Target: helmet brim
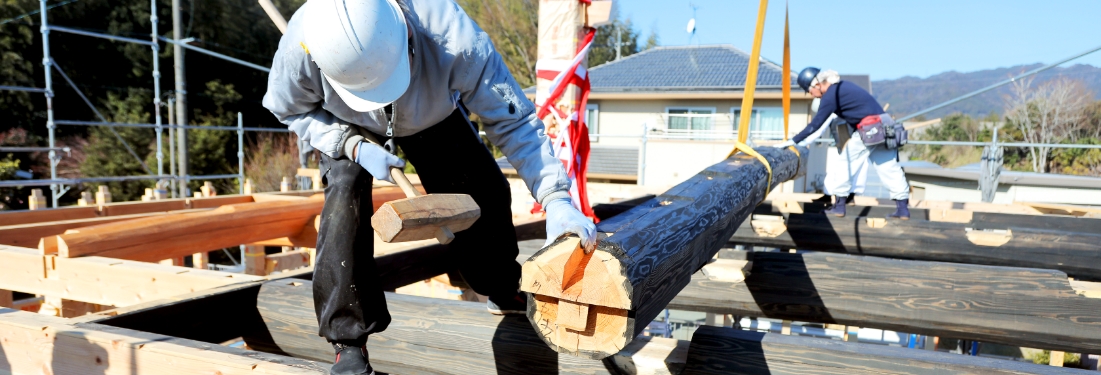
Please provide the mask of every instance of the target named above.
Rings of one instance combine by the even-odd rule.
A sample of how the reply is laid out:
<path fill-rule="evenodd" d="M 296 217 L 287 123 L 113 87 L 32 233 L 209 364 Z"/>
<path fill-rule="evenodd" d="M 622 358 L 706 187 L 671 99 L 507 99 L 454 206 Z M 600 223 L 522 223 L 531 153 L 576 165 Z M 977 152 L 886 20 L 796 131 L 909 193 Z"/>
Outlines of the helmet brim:
<path fill-rule="evenodd" d="M 323 75 L 340 98 L 352 109 L 359 112 L 370 112 L 384 107 L 395 101 L 403 95 L 409 86 L 411 78 L 410 60 L 409 53 L 401 54 L 401 59 L 390 76 L 384 82 L 369 90 L 349 90 L 343 87 L 322 72 Z"/>

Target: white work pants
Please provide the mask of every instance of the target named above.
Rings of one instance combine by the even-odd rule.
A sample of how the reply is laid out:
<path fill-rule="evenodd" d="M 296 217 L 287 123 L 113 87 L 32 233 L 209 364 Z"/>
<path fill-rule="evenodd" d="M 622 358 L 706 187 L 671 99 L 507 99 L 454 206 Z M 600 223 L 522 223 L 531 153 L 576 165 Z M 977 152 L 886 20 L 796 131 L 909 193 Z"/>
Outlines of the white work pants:
<path fill-rule="evenodd" d="M 876 170 L 883 185 L 887 187 L 891 195 L 891 199 L 900 200 L 909 198 L 909 186 L 904 173 L 897 160 L 897 150 L 889 150 L 883 144 L 875 146 L 870 149 L 866 147 L 858 136 L 852 138 L 847 142 L 838 158 L 827 165 L 827 172 L 824 182 L 826 193 L 837 196 L 846 196 L 850 193 L 862 194 L 864 190 L 869 161 Z"/>

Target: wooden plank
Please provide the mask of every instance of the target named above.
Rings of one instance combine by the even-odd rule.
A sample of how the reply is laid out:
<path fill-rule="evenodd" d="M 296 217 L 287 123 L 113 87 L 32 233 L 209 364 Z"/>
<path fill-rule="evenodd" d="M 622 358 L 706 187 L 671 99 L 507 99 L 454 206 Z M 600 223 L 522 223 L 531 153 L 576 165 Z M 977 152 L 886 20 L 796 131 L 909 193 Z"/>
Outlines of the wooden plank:
<path fill-rule="evenodd" d="M 873 225 L 863 218 L 886 217 L 894 208 L 880 207 L 866 207 L 843 218 L 824 215 L 820 212 L 824 206 L 805 203 L 802 214 L 776 212 L 772 207 L 762 206 L 754 214 L 784 215 L 786 231 L 772 237 L 760 236 L 749 223 L 743 223 L 731 237 L 731 243 L 759 246 L 848 253 L 896 258 L 989 265 L 1054 269 L 1063 271 L 1072 276 L 1101 279 L 1101 219 L 1088 218 L 1013 215 L 992 213 L 974 213 L 971 221 L 966 223 L 937 222 L 924 220 L 919 216 L 907 221 L 895 220 L 880 221 L 881 225 Z"/>
<path fill-rule="evenodd" d="M 58 254 L 63 257 L 75 257 L 92 255 L 123 259 L 152 261 L 222 248 L 269 239 L 298 235 L 309 221 L 320 214 L 324 199 L 310 199 L 302 201 L 252 203 L 222 206 L 211 211 L 154 217 L 82 228 L 56 237 Z"/>
<path fill-rule="evenodd" d="M 10 308 L 14 307 L 14 299 L 12 291 L 8 290 L 0 289 L 0 307 Z"/>
<path fill-rule="evenodd" d="M 34 249 L 0 246 L 0 288 L 17 291 L 103 305 L 127 306 L 218 286 L 261 279 L 257 277 L 238 274 L 99 257 L 63 258 L 42 255 Z"/>
<path fill-rule="evenodd" d="M 280 271 L 291 270 L 310 266 L 310 252 L 307 250 L 296 250 L 287 252 L 266 255 L 265 260 L 265 275 Z"/>
<path fill-rule="evenodd" d="M 93 218 L 97 217 L 98 207 L 90 206 L 82 207 L 74 206 L 51 209 L 45 209 L 30 211 L 10 211 L 0 212 L 0 226 L 6 226 L 45 222 L 81 219 Z"/>
<path fill-rule="evenodd" d="M 868 344 L 864 344 L 806 337 L 781 335 L 704 326 L 695 331 L 689 348 L 688 359 L 684 375 L 729 374 L 934 374 L 1070 374 L 1077 371 L 1014 361 Z"/>
<path fill-rule="evenodd" d="M 771 164 L 771 177 L 763 164 L 754 157 L 739 154 L 713 165 L 663 194 L 598 225 L 602 237 L 597 249 L 592 254 L 582 254 L 575 237 L 562 239 L 532 256 L 523 266 L 521 289 L 534 295 L 528 309 L 529 318 L 550 346 L 561 352 L 595 359 L 604 358 L 621 350 L 641 331 L 690 280 L 691 274 L 712 258 L 741 222 L 745 220 L 773 187 L 797 176 L 806 164 L 806 151 L 798 155 L 790 150 L 762 147 L 757 149 Z M 591 305 L 586 330 L 575 330 L 556 324 L 560 299 Z"/>
<path fill-rule="evenodd" d="M 4 226 L 0 226 L 0 244 L 13 246 L 28 247 L 36 247 L 42 237 L 61 235 L 70 229 L 74 229 L 103 224 L 161 215 L 177 213 L 198 212 L 202 210 L 180 210 L 182 211 L 158 212 L 153 212 L 127 215 L 98 217 L 79 219 Z"/>
<path fill-rule="evenodd" d="M 706 266 L 667 307 L 674 309 L 887 329 L 904 332 L 998 343 L 1014 346 L 1082 352 L 1100 352 L 1101 347 L 1101 299 L 1085 297 L 1093 283 L 1078 282 L 1078 287 L 1072 286 L 1064 273 L 1058 271 L 888 259 L 873 257 L 823 253 L 791 253 L 736 252 L 750 261 L 722 259 Z"/>
<path fill-rule="evenodd" d="M 946 210 L 961 210 L 975 212 L 998 213 L 1024 215 L 1041 215 L 1044 213 L 1031 207 L 1015 204 L 1001 204 L 981 202 L 960 202 L 917 200 L 911 200 L 910 205 L 911 209 Z M 783 201 L 803 203 L 816 202 L 831 202 L 831 197 L 816 193 L 784 193 L 774 192 L 767 197 L 768 201 Z M 880 200 L 868 197 L 858 197 L 856 206 L 885 206 L 894 207 L 894 203 L 889 200 Z"/>
<path fill-rule="evenodd" d="M 188 209 L 188 199 L 179 198 L 173 199 L 153 201 L 126 202 L 112 203 L 103 206 L 101 210 L 101 216 L 115 216 L 154 212 L 174 211 Z"/>
<path fill-rule="evenodd" d="M 668 339 L 652 341 L 646 339 L 604 362 L 561 355 L 548 348 L 525 318 L 517 316 L 497 316 L 486 313 L 484 303 L 444 300 L 387 293 L 387 306 L 393 320 L 386 330 L 372 335 L 367 345 L 372 365 L 377 371 L 402 374 L 422 373 L 443 374 L 551 374 L 555 373 L 574 374 L 668 374 L 684 365 L 686 343 Z M 250 348 L 275 353 L 284 353 L 294 357 L 326 361 L 331 361 L 332 347 L 317 334 L 317 321 L 314 313 L 311 282 L 285 279 L 265 283 L 260 290 L 256 305 L 268 330 L 244 336 Z"/>
<path fill-rule="evenodd" d="M 1027 206 L 1038 210 L 1045 213 L 1049 213 L 1076 216 L 1085 216 L 1091 214 L 1101 213 L 1101 207 L 1096 207 L 1076 205 L 1043 203 L 1025 202 L 1017 202 L 1017 204 Z"/>
<path fill-rule="evenodd" d="M 97 374 L 113 375 L 150 374 L 327 374 L 326 366 L 315 362 L 295 359 L 147 333 L 92 324 L 75 325 L 67 323 L 65 319 L 0 308 L 0 373 L 74 375 Z"/>
<path fill-rule="evenodd" d="M 188 207 L 193 209 L 202 208 L 214 208 L 226 205 L 248 203 L 253 203 L 255 199 L 250 195 L 228 195 L 224 196 L 220 196 L 199 198 L 192 198 L 188 199 Z"/>

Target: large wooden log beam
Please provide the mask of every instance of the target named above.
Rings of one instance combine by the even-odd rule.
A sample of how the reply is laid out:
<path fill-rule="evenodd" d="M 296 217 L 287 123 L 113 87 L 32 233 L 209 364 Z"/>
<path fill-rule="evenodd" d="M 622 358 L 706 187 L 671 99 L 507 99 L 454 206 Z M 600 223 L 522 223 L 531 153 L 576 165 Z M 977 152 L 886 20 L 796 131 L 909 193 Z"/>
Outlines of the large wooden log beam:
<path fill-rule="evenodd" d="M 1084 288 L 1070 284 L 1065 274 L 1059 271 L 888 259 L 873 257 L 823 253 L 798 254 L 755 252 L 731 252 L 747 260 L 720 259 L 704 267 L 667 307 L 675 309 L 888 329 L 905 332 L 999 343 L 1015 346 L 1092 353 L 1101 351 L 1101 299 L 1087 297 Z"/>
<path fill-rule="evenodd" d="M 1074 374 L 1082 371 L 999 359 L 977 357 L 939 352 L 775 334 L 703 326 L 694 333 L 689 349 L 688 363 L 683 375 L 738 374 L 800 374 L 1015 374 Z"/>
<path fill-rule="evenodd" d="M 434 374 L 613 374 L 624 373 L 663 374 L 677 373 L 684 365 L 686 342 L 669 339 L 641 340 L 622 353 L 603 362 L 562 355 L 548 348 L 526 319 L 518 316 L 497 316 L 487 313 L 484 303 L 444 300 L 387 293 L 387 306 L 393 321 L 385 331 L 371 335 L 367 347 L 373 367 L 378 371 L 399 374 L 429 373 Z M 244 337 L 246 342 L 252 349 L 320 361 L 332 361 L 333 347 L 317 334 L 318 328 L 312 300 L 311 285 L 308 281 L 285 279 L 264 283 L 259 292 L 257 307 L 267 329 Z"/>
<path fill-rule="evenodd" d="M 625 348 L 689 281 L 691 275 L 713 256 L 774 186 L 797 176 L 805 164 L 806 149 L 802 149 L 802 158 L 791 150 L 763 147 L 758 149 L 771 165 L 771 180 L 765 165 L 755 158 L 744 154 L 738 154 L 708 168 L 659 196 L 598 225 L 601 239 L 596 251 L 586 255 L 578 246 L 576 237 L 561 239 L 537 253 L 524 264 L 521 289 L 531 294 L 527 315 L 549 346 L 560 352 L 590 358 L 604 358 Z"/>
<path fill-rule="evenodd" d="M 920 214 L 911 221 L 879 220 L 894 210 L 886 207 L 864 207 L 850 208 L 849 217 L 839 218 L 822 214 L 823 204 L 802 203 L 799 214 L 775 205 L 763 205 L 755 212 L 753 220 L 742 223 L 730 239 L 732 243 L 785 248 L 848 253 L 907 259 L 1062 270 L 1073 277 L 1101 279 L 1101 219 L 969 212 L 962 222 L 952 222 L 923 220 Z M 771 222 L 762 220 L 773 215 Z"/>
<path fill-rule="evenodd" d="M 88 374 L 127 375 L 137 374 L 166 375 L 218 374 L 229 375 L 275 374 L 286 375 L 327 374 L 326 366 L 312 361 L 290 358 L 148 333 L 94 324 L 72 324 L 66 319 L 14 310 L 0 308 L 0 373 L 15 374 L 84 375 Z"/>

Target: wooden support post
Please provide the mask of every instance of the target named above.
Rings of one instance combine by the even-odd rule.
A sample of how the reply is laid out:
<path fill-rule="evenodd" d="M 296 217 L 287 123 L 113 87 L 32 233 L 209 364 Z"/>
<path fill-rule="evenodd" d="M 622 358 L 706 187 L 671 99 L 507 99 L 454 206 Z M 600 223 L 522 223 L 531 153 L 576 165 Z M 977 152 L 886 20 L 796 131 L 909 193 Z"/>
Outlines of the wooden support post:
<path fill-rule="evenodd" d="M 95 199 L 96 205 L 101 207 L 107 204 L 112 202 L 111 194 L 107 186 L 103 185 L 98 185 L 97 191 L 95 195 Z"/>
<path fill-rule="evenodd" d="M 209 253 L 205 251 L 198 253 L 192 254 L 192 264 L 193 268 L 200 269 L 207 269 L 209 265 Z"/>
<path fill-rule="evenodd" d="M 966 373 L 983 374 L 1072 374 L 1078 370 L 1054 369 L 1048 366 L 1000 359 L 957 355 L 946 353 L 919 351 L 906 348 L 848 342 L 841 342 L 816 338 L 762 333 L 704 326 L 699 328 L 694 334 L 689 347 L 684 375 L 730 374 L 771 374 L 775 375 L 798 374 L 922 374 L 943 373 L 962 374 Z"/>
<path fill-rule="evenodd" d="M 14 305 L 13 291 L 0 289 L 0 308 L 12 308 Z"/>
<path fill-rule="evenodd" d="M 781 327 L 781 331 L 780 333 L 784 335 L 790 335 L 791 333 L 791 326 L 792 322 L 789 320 L 783 320 L 782 323 Z"/>
<path fill-rule="evenodd" d="M 90 206 L 95 205 L 95 197 L 91 192 L 85 191 L 81 193 L 81 198 L 78 199 L 78 206 Z"/>
<path fill-rule="evenodd" d="M 244 188 L 242 194 L 246 195 L 250 195 L 253 194 L 253 187 L 251 181 L 251 179 L 246 179 L 244 184 Z"/>
<path fill-rule="evenodd" d="M 620 350 L 642 331 L 690 281 L 693 272 L 712 259 L 736 228 L 775 185 L 796 177 L 806 163 L 806 149 L 799 154 L 787 149 L 761 147 L 756 150 L 771 164 L 771 176 L 763 163 L 754 157 L 739 153 L 710 167 L 661 195 L 598 225 L 600 243 L 595 251 L 585 255 L 576 236 L 563 238 L 536 253 L 523 265 L 521 289 L 532 294 L 528 308 L 528 317 L 551 347 L 563 353 L 597 359 L 604 358 Z M 557 324 L 560 305 L 571 302 L 590 305 L 588 323 L 584 330 L 576 330 Z"/>
<path fill-rule="evenodd" d="M 690 283 L 667 306 L 671 309 L 722 313 L 809 322 L 849 325 L 848 332 L 862 326 L 943 337 L 967 337 L 978 341 L 1025 347 L 1081 352 L 1101 351 L 1101 294 L 1090 294 L 1097 283 L 1069 282 L 1065 274 L 1059 271 L 889 259 L 873 257 L 811 252 L 798 254 L 753 252 L 723 252 L 730 256 L 749 260 L 751 267 L 745 268 L 746 260 L 718 259 L 693 276 Z M 856 339 L 857 334 L 851 331 L 848 338 Z M 1059 311 L 1054 316 L 1043 311 Z M 725 275 L 726 279 L 707 275 Z"/>
<path fill-rule="evenodd" d="M 28 199 L 29 210 L 35 210 L 48 208 L 45 197 L 41 189 L 32 189 L 31 194 Z"/>
<path fill-rule="evenodd" d="M 217 191 L 210 181 L 205 181 L 203 186 L 200 187 L 201 192 L 203 197 L 213 197 L 217 195 Z"/>
<path fill-rule="evenodd" d="M 1063 363 L 1065 358 L 1065 352 L 1061 351 L 1051 350 L 1049 357 L 1049 365 L 1056 367 L 1063 367 Z"/>
<path fill-rule="evenodd" d="M 266 275 L 266 255 L 264 246 L 250 245 L 243 245 L 244 253 L 244 257 L 243 261 L 245 268 L 244 274 L 262 276 Z"/>
<path fill-rule="evenodd" d="M 285 176 L 282 179 L 280 186 L 280 191 L 283 192 L 288 192 L 292 190 L 292 185 L 289 177 Z"/>

